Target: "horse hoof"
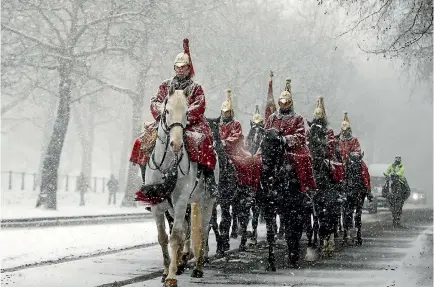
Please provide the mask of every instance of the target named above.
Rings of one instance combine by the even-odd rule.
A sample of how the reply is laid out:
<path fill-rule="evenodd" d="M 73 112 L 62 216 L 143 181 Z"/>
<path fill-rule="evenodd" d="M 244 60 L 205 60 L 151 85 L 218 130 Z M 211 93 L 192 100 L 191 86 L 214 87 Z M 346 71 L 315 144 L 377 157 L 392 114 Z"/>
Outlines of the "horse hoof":
<path fill-rule="evenodd" d="M 266 268 L 266 271 L 276 272 L 276 268 L 274 264 L 274 263 L 269 264 L 271 263 L 269 263 Z"/>
<path fill-rule="evenodd" d="M 362 238 L 358 238 L 356 242 L 356 246 L 357 245 L 361 246 L 363 241 Z"/>
<path fill-rule="evenodd" d="M 196 269 L 194 269 L 191 276 L 193 278 L 202 278 L 203 276 L 203 271 Z"/>
<path fill-rule="evenodd" d="M 162 277 L 161 282 L 164 283 L 165 283 L 166 277 L 167 279 L 167 274 L 163 274 Z"/>
<path fill-rule="evenodd" d="M 239 248 L 238 252 L 239 250 L 239 252 L 243 252 L 247 251 L 247 247 L 244 245 L 240 245 Z"/>
<path fill-rule="evenodd" d="M 164 286 L 165 287 L 177 287 L 177 279 L 174 279 L 170 278 L 172 279 L 165 279 Z"/>
<path fill-rule="evenodd" d="M 180 275 L 184 273 L 186 266 L 186 264 L 184 263 L 180 265 L 179 265 L 177 269 L 176 275 Z"/>

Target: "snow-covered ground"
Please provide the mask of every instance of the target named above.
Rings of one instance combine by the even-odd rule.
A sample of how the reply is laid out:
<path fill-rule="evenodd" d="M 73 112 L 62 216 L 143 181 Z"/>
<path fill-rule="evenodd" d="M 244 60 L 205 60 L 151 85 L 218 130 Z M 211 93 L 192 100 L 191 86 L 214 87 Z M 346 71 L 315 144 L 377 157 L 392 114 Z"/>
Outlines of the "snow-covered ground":
<path fill-rule="evenodd" d="M 1 231 L 0 236 L 0 241 L 2 260 L 1 268 L 8 268 L 50 260 L 54 260 L 98 253 L 102 251 L 106 251 L 155 242 L 157 242 L 157 233 L 155 224 L 153 220 L 146 220 L 145 222 L 139 223 L 112 224 L 102 225 L 53 227 L 28 229 L 6 229 Z"/>
<path fill-rule="evenodd" d="M 26 190 L 1 190 L 1 219 L 8 219 L 26 218 L 41 217 L 74 216 L 97 215 L 133 213 L 138 213 L 147 212 L 142 205 L 137 204 L 137 207 L 122 207 L 120 206 L 124 193 L 117 192 L 117 201 L 116 205 L 108 205 L 108 193 L 95 193 L 91 191 L 85 194 L 85 206 L 79 206 L 80 200 L 80 193 L 73 191 L 58 191 L 58 206 L 57 210 L 53 210 L 35 209 L 38 193 L 38 191 Z"/>

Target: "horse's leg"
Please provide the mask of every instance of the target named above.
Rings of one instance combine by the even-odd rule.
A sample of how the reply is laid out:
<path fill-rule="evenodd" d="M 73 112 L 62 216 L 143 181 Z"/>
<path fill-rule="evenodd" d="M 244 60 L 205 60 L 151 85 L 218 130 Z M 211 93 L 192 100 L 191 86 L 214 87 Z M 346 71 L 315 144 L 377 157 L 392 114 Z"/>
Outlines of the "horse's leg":
<path fill-rule="evenodd" d="M 168 211 L 165 211 L 165 216 L 168 222 L 170 234 L 172 231 L 174 219 L 173 218 Z"/>
<path fill-rule="evenodd" d="M 212 229 L 215 235 L 217 246 L 216 255 L 221 255 L 223 251 L 222 248 L 221 236 L 220 236 L 218 223 L 217 220 L 217 203 L 214 203 L 212 210 L 212 213 L 210 223 L 209 231 Z M 209 261 L 208 255 L 209 249 L 209 238 L 207 241 L 207 248 L 205 254 L 205 262 L 208 263 Z"/>
<path fill-rule="evenodd" d="M 294 194 L 292 198 L 288 199 L 288 208 L 283 208 L 285 224 L 284 225 L 285 229 L 284 232 L 289 254 L 289 262 L 291 267 L 296 267 L 300 256 L 300 242 L 303 230 L 303 198 L 301 192 L 298 192 L 298 194 Z"/>
<path fill-rule="evenodd" d="M 230 206 L 230 202 L 226 199 L 222 199 L 220 203 L 221 211 L 221 219 L 219 228 L 220 232 L 220 236 L 222 244 L 222 251 L 224 252 L 229 250 L 230 248 L 230 243 L 229 234 L 231 221 Z"/>
<path fill-rule="evenodd" d="M 158 241 L 162 250 L 163 256 L 164 269 L 162 279 L 162 283 L 165 280 L 169 271 L 170 259 L 168 248 L 168 242 L 169 244 L 168 236 L 165 229 L 165 222 L 164 215 L 165 214 L 158 212 L 157 207 L 153 208 L 152 208 L 154 220 L 155 220 L 157 227 L 158 237 Z"/>
<path fill-rule="evenodd" d="M 275 207 L 273 206 L 269 206 L 267 202 L 266 202 L 263 209 L 265 222 L 266 222 L 267 240 L 269 252 L 268 259 L 268 264 L 266 268 L 267 271 L 276 271 L 275 260 L 274 252 L 275 240 Z"/>
<path fill-rule="evenodd" d="M 362 224 L 362 212 L 363 202 L 364 198 L 362 199 L 358 199 L 357 201 L 355 217 L 355 226 L 357 230 L 357 242 L 355 242 L 359 245 L 362 245 L 362 236 L 361 232 Z"/>
<path fill-rule="evenodd" d="M 239 196 L 235 196 L 237 197 L 232 200 L 231 207 L 231 214 L 232 224 L 231 233 L 230 237 L 234 239 L 238 238 L 238 213 L 237 215 L 238 210 L 239 202 L 238 204 L 239 198 Z"/>
<path fill-rule="evenodd" d="M 246 245 L 247 241 L 247 228 L 249 220 L 251 199 L 248 186 L 241 186 L 239 187 L 240 199 L 238 211 L 238 220 L 240 224 L 241 234 L 241 239 L 239 249 L 239 251 L 246 251 L 247 249 Z"/>
<path fill-rule="evenodd" d="M 195 257 L 197 258 L 196 265 L 192 273 L 192 277 L 197 278 L 203 278 L 204 254 L 204 250 L 205 244 L 208 240 L 208 232 L 209 224 L 212 214 L 214 204 L 215 200 L 207 199 L 209 200 L 202 200 L 201 204 L 195 203 L 193 204 L 192 209 L 193 218 L 192 223 L 192 229 L 196 235 L 195 234 L 193 238 L 195 247 Z M 199 214 L 199 217 L 194 215 Z"/>
<path fill-rule="evenodd" d="M 188 205 L 187 208 L 185 218 L 184 227 L 186 232 L 185 233 L 185 237 L 183 250 L 179 249 L 178 252 L 178 266 L 177 275 L 181 275 L 184 272 L 189 260 L 193 258 L 193 255 L 191 251 L 191 205 Z"/>
<path fill-rule="evenodd" d="M 251 238 L 254 244 L 257 244 L 257 230 L 259 218 L 260 212 L 260 208 L 256 201 L 255 201 L 254 205 L 252 208 L 253 213 L 252 218 L 252 234 Z"/>
<path fill-rule="evenodd" d="M 165 281 L 165 287 L 170 287 L 177 286 L 177 282 L 176 275 L 178 267 L 180 256 L 180 249 L 183 247 L 185 226 L 185 213 L 187 208 L 188 198 L 178 198 L 178 201 L 174 207 L 174 221 L 173 226 L 170 237 L 171 255 L 171 259 L 168 274 Z M 175 189 L 174 193 L 177 191 Z"/>
<path fill-rule="evenodd" d="M 279 227 L 277 232 L 277 236 L 279 239 L 283 239 L 284 237 L 284 229 L 285 231 L 284 224 L 284 215 L 283 217 L 280 213 L 279 216 Z"/>
<path fill-rule="evenodd" d="M 313 247 L 312 240 L 313 233 L 312 222 L 312 213 L 307 210 L 306 209 L 306 213 L 304 215 L 304 229 L 306 233 L 306 236 L 308 240 L 308 247 Z"/>

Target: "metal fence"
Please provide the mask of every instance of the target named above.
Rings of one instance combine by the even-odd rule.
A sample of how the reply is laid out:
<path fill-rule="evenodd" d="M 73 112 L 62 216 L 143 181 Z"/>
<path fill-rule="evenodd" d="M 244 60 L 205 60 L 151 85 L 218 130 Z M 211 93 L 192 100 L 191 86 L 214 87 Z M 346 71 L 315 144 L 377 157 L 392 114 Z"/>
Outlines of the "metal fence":
<path fill-rule="evenodd" d="M 31 190 L 35 191 L 39 188 L 38 175 L 37 173 L 20 172 L 12 171 L 1 171 L 1 191 L 14 190 Z M 68 174 L 59 174 L 58 179 L 58 190 L 68 192 L 77 191 L 77 179 L 80 175 Z M 106 190 L 106 184 L 110 177 L 92 177 L 90 183 L 90 190 L 94 192 L 99 192 L 104 193 Z"/>

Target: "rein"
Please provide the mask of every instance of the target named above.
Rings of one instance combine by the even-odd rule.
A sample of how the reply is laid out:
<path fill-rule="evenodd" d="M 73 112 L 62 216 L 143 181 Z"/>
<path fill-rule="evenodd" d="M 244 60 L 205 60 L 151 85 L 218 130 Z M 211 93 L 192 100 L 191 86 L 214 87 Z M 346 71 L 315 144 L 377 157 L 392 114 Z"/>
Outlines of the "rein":
<path fill-rule="evenodd" d="M 188 168 L 186 172 L 183 171 L 179 165 L 183 158 L 185 152 L 181 152 L 181 154 L 179 157 L 175 153 L 175 159 L 173 165 L 171 163 L 166 170 L 162 170 L 161 168 L 166 158 L 168 150 L 169 144 L 170 132 L 172 128 L 177 127 L 181 127 L 183 131 L 183 137 L 185 137 L 185 126 L 179 122 L 175 122 L 167 126 L 166 117 L 167 111 L 166 107 L 167 103 L 167 99 L 164 105 L 164 109 L 161 117 L 159 126 L 163 131 L 165 135 L 165 141 L 159 136 L 157 130 L 157 138 L 161 143 L 165 145 L 164 153 L 160 163 L 157 163 L 155 157 L 155 148 L 152 153 L 151 157 L 147 165 L 151 170 L 157 170 L 163 174 L 163 179 L 166 179 L 168 175 L 168 171 L 176 166 L 184 177 L 190 170 L 191 163 L 188 159 Z M 150 166 L 151 161 L 155 167 Z"/>

